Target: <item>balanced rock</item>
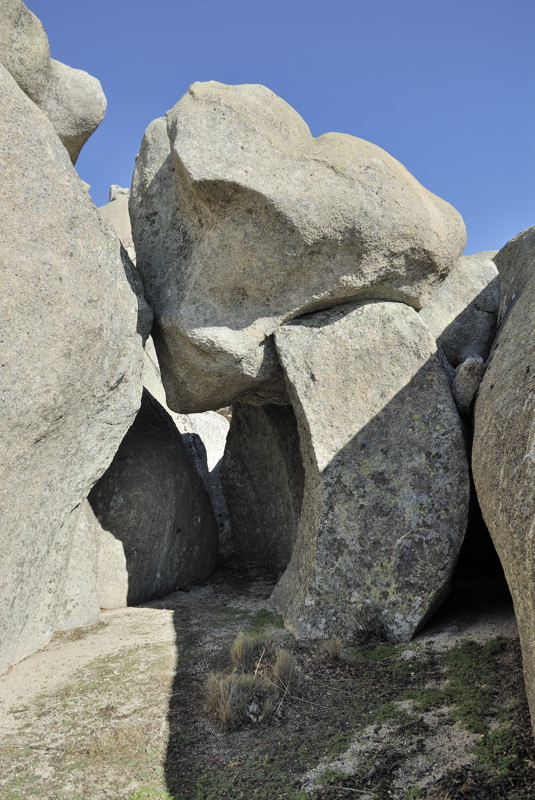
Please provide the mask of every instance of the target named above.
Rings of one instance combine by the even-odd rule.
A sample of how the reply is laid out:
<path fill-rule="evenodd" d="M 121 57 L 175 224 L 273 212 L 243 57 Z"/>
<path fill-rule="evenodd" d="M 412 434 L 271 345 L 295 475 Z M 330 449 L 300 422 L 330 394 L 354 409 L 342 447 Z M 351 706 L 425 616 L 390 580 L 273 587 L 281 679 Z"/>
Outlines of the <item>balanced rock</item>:
<path fill-rule="evenodd" d="M 48 38 L 39 20 L 20 0 L 3 0 L 0 4 L 0 60 L 25 93 L 46 113 L 70 156 L 72 163 L 76 162 L 81 148 L 100 123 L 106 110 L 106 99 L 98 80 L 82 70 L 77 70 L 50 58 L 50 52 Z"/>
<path fill-rule="evenodd" d="M 0 182 L 3 188 L 2 231 L 0 246 L 2 337 L 0 404 L 0 448 L 3 454 L 0 479 L 2 558 L 0 562 L 0 672 L 47 641 L 63 613 L 57 606 L 71 546 L 70 517 L 110 463 L 140 404 L 142 347 L 137 327 L 137 301 L 129 286 L 115 240 L 102 225 L 96 211 L 49 120 L 21 90 L 9 73 L 0 65 L 0 106 L 3 112 L 0 133 Z M 93 606 L 85 619 L 93 619 Z"/>
<path fill-rule="evenodd" d="M 484 518 L 499 556 L 512 595 L 522 648 L 524 672 L 529 703 L 535 728 L 535 385 L 535 248 L 531 229 L 510 241 L 496 257 L 500 270 L 505 266 L 501 307 L 506 314 L 477 397 L 474 416 L 473 473 L 478 498 Z M 530 258 L 528 246 L 529 238 L 532 242 Z M 518 264 L 512 257 L 517 252 Z"/>
<path fill-rule="evenodd" d="M 177 411 L 187 412 L 218 408 L 237 399 L 281 402 L 285 390 L 270 336 L 282 322 L 344 300 L 370 297 L 399 300 L 420 309 L 433 286 L 447 275 L 465 246 L 463 221 L 453 208 L 424 189 L 402 165 L 377 146 L 348 135 L 329 133 L 314 139 L 300 115 L 264 86 L 231 86 L 210 82 L 194 84 L 167 116 L 154 121 L 146 131 L 134 174 L 129 208 L 138 262 L 157 323 L 155 338 L 169 405 Z"/>
<path fill-rule="evenodd" d="M 106 110 L 107 104 L 100 82 L 83 70 L 75 69 L 55 60 L 51 60 L 50 79 L 39 99 L 39 106 L 49 117 L 60 139 L 67 150 L 74 165 L 84 144 L 102 121 Z"/>
<path fill-rule="evenodd" d="M 210 574 L 214 566 L 217 553 L 217 529 L 209 497 L 184 447 L 181 437 L 169 415 L 145 389 L 140 410 L 134 423 L 123 440 L 111 465 L 89 494 L 89 502 L 103 529 L 123 544 L 124 561 L 120 553 L 117 561 L 110 552 L 108 563 L 101 558 L 99 582 L 110 581 L 110 574 L 115 574 L 114 587 L 119 587 L 125 576 L 125 562 L 128 581 L 126 595 L 128 604 L 133 605 L 172 592 Z"/>
<path fill-rule="evenodd" d="M 491 251 L 460 257 L 455 266 L 421 311 L 420 315 L 451 365 L 456 367 L 470 357 L 481 357 L 484 361 L 489 353 L 496 331 L 500 291 L 500 281 L 497 268 L 492 258 L 496 251 Z"/>
<path fill-rule="evenodd" d="M 460 420 L 433 339 L 415 311 L 404 304 L 369 302 L 354 306 L 343 306 L 282 326 L 274 336 L 298 423 L 305 478 L 302 511 L 291 562 L 275 588 L 273 599 L 290 630 L 303 637 L 352 636 L 358 631 L 385 635 L 394 641 L 410 638 L 445 595 L 466 529 L 469 497 L 468 468 Z"/>
<path fill-rule="evenodd" d="M 222 482 L 230 519 L 230 525 L 236 553 L 242 560 L 265 567 L 278 577 L 286 569 L 292 554 L 302 507 L 304 475 L 299 446 L 299 438 L 295 416 L 291 406 L 235 404 L 222 467 Z"/>

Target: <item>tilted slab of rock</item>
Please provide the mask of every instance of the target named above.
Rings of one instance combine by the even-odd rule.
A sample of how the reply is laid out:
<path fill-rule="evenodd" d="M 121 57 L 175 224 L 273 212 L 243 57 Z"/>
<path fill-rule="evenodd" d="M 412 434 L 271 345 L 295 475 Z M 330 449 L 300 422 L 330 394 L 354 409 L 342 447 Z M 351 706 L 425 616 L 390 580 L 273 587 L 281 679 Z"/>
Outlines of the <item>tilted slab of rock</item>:
<path fill-rule="evenodd" d="M 535 226 L 520 233 L 507 242 L 494 258 L 500 275 L 501 289 L 499 315 L 499 322 L 503 320 L 509 310 L 521 294 L 524 287 L 535 272 Z"/>
<path fill-rule="evenodd" d="M 172 420 L 159 403 L 145 390 L 140 410 L 135 421 L 124 438 L 111 465 L 89 494 L 89 502 L 103 529 L 123 543 L 128 578 L 127 601 L 129 605 L 137 604 L 185 587 L 195 580 L 208 577 L 213 569 L 217 553 L 217 528 L 209 497 Z M 124 575 L 124 561 L 120 557 L 118 565 L 110 552 L 109 561 L 100 560 L 100 584 L 105 582 L 104 574 L 116 574 L 115 584 L 119 585 Z"/>
<path fill-rule="evenodd" d="M 532 718 L 535 727 L 535 323 L 535 249 L 533 245 L 529 262 L 524 233 L 509 242 L 496 259 L 499 266 L 506 260 L 507 270 L 504 282 L 503 306 L 508 312 L 500 332 L 477 397 L 474 414 L 474 437 L 472 463 L 477 494 L 485 522 L 490 532 L 502 565 L 513 598 L 522 649 L 525 680 Z M 519 257 L 518 266 L 510 258 L 515 249 Z"/>
<path fill-rule="evenodd" d="M 295 416 L 291 406 L 253 406 L 235 403 L 222 468 L 222 482 L 230 519 L 230 525 L 237 555 L 245 561 L 263 566 L 278 576 L 286 569 L 291 557 L 296 536 L 303 498 L 304 475 L 299 446 L 299 438 Z"/>
<path fill-rule="evenodd" d="M 75 163 L 82 147 L 103 119 L 106 108 L 106 99 L 99 81 L 84 71 L 75 69 L 50 58 L 48 38 L 40 21 L 20 0 L 3 0 L 0 4 L 0 59 L 24 92 L 46 113 L 69 154 L 71 161 Z"/>
<path fill-rule="evenodd" d="M 219 407 L 245 396 L 250 400 L 280 400 L 281 378 L 270 336 L 285 320 L 350 299 L 372 297 L 403 301 L 419 309 L 433 286 L 445 277 L 464 248 L 465 232 L 462 219 L 452 207 L 423 188 L 401 164 L 375 145 L 348 135 L 329 133 L 314 139 L 300 115 L 264 86 L 231 86 L 210 82 L 194 85 L 166 117 L 155 120 L 146 131 L 134 172 L 130 208 L 136 254 L 156 321 L 154 336 L 169 406 L 184 413 Z"/>
<path fill-rule="evenodd" d="M 409 639 L 444 596 L 466 530 L 469 496 L 468 467 L 460 421 L 433 339 L 415 311 L 402 304 L 371 302 L 319 313 L 279 328 L 275 338 L 298 423 L 305 474 L 303 509 L 291 562 L 272 596 L 289 629 L 304 637 L 351 635 L 358 631 L 384 635 L 394 640 Z"/>
<path fill-rule="evenodd" d="M 481 357 L 485 360 L 489 353 L 496 331 L 500 291 L 500 281 L 497 267 L 492 259 L 496 251 L 489 251 L 459 258 L 458 262 L 421 311 L 419 316 L 426 324 L 452 366 L 456 367 L 470 357 Z"/>
<path fill-rule="evenodd" d="M 116 241 L 102 225 L 95 208 L 47 117 L 29 100 L 6 70 L 0 65 L 0 182 L 3 194 L 0 248 L 2 335 L 0 345 L 0 449 L 2 453 L 0 492 L 2 557 L 0 561 L 0 672 L 48 640 L 64 612 L 58 606 L 70 547 L 69 518 L 110 463 L 140 404 L 142 346 L 137 332 L 137 301 L 127 282 Z"/>

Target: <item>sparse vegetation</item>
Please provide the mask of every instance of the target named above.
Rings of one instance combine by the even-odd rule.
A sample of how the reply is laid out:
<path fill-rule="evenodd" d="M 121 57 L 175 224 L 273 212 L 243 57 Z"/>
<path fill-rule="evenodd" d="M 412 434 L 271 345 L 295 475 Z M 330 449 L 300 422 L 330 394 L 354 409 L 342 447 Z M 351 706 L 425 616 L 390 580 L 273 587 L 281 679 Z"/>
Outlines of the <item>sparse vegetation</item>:
<path fill-rule="evenodd" d="M 38 797 L 50 800 L 106 800 L 323 800 L 368 796 L 396 800 L 533 800 L 535 757 L 529 716 L 523 693 L 520 653 L 515 638 L 480 643 L 463 641 L 449 649 L 434 643 L 387 644 L 373 641 L 360 645 L 344 640 L 339 657 L 329 658 L 320 645 L 296 641 L 280 627 L 280 618 L 261 607 L 261 601 L 232 605 L 230 592 L 221 599 L 215 593 L 196 605 L 188 595 L 177 595 L 173 624 L 175 635 L 164 644 L 151 640 L 152 623 L 141 633 L 132 610 L 132 629 L 144 645 L 132 645 L 94 658 L 69 681 L 48 694 L 16 704 L 9 722 L 17 725 L 16 738 L 7 737 L 0 755 L 0 795 L 7 800 Z M 419 784 L 426 765 L 425 748 L 437 730 L 442 737 L 432 754 L 434 768 L 441 777 L 431 788 Z M 473 763 L 456 766 L 455 741 L 467 747 Z M 124 616 L 109 614 L 110 636 L 123 635 Z M 234 661 L 230 652 L 238 639 L 243 654 Z M 482 733 L 466 733 L 466 728 L 482 728 Z M 253 649 L 254 659 L 242 656 Z"/>
<path fill-rule="evenodd" d="M 222 673 L 209 675 L 206 682 L 206 709 L 214 716 L 222 730 L 237 730 L 250 723 L 269 722 L 280 709 L 285 697 L 291 691 L 296 679 L 296 663 L 294 658 L 285 648 L 278 648 L 273 658 L 273 643 L 266 638 L 240 631 L 236 637 L 230 649 L 230 655 L 233 671 L 229 674 Z"/>

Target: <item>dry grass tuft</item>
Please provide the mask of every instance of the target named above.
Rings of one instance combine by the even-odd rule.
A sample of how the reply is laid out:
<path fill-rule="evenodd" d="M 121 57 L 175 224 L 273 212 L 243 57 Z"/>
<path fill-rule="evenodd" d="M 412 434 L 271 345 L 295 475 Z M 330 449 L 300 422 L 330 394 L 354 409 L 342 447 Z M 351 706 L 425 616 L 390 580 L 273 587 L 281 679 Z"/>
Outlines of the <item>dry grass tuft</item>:
<path fill-rule="evenodd" d="M 245 672 L 253 668 L 257 660 L 261 656 L 262 651 L 265 647 L 265 640 L 261 637 L 241 631 L 236 637 L 231 647 L 230 654 L 233 669 Z"/>
<path fill-rule="evenodd" d="M 248 675 L 241 673 L 232 673 L 228 675 L 212 674 L 208 677 L 206 688 L 206 707 L 209 712 L 213 713 L 223 730 L 234 730 L 242 727 L 249 722 L 265 722 L 270 720 L 275 710 L 275 703 L 278 693 L 275 685 L 260 675 Z"/>
<path fill-rule="evenodd" d="M 281 647 L 277 652 L 276 659 L 272 669 L 274 681 L 275 685 L 286 693 L 290 692 L 296 680 L 296 663 L 295 659 L 291 653 Z"/>
<path fill-rule="evenodd" d="M 323 640 L 321 644 L 321 651 L 324 657 L 332 661 L 338 661 L 341 659 L 342 645 L 342 640 L 338 637 L 334 637 L 334 638 Z"/>
<path fill-rule="evenodd" d="M 256 635 L 242 631 L 236 637 L 230 649 L 231 660 L 233 669 L 231 673 L 212 673 L 207 680 L 205 693 L 206 699 L 206 710 L 215 716 L 218 723 L 223 730 L 235 730 L 251 723 L 268 722 L 280 714 L 281 706 L 295 684 L 297 672 L 296 662 L 292 654 L 282 648 L 275 650 L 274 643 L 269 637 Z"/>

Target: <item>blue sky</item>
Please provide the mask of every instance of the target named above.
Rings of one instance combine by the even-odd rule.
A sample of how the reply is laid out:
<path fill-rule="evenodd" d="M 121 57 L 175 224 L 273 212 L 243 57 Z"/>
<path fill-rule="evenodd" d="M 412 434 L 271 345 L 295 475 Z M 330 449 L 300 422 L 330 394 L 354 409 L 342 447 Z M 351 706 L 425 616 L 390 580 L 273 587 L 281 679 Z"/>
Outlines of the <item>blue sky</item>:
<path fill-rule="evenodd" d="M 263 83 L 298 110 L 316 136 L 327 131 L 340 131 L 370 140 L 400 160 L 426 187 L 451 203 L 462 213 L 468 230 L 467 253 L 500 248 L 511 236 L 535 223 L 535 60 L 532 53 L 535 36 L 535 0 L 284 0 L 85 0 L 27 0 L 28 7 L 40 18 L 50 39 L 52 57 L 99 77 L 108 99 L 108 111 L 102 124 L 83 149 L 76 168 L 90 185 L 97 206 L 106 203 L 110 183 L 129 186 L 135 157 L 146 125 L 175 104 L 193 81 L 214 79 L 226 83 Z"/>

